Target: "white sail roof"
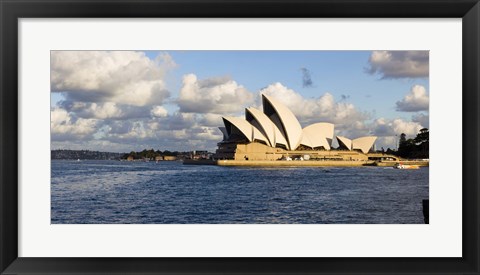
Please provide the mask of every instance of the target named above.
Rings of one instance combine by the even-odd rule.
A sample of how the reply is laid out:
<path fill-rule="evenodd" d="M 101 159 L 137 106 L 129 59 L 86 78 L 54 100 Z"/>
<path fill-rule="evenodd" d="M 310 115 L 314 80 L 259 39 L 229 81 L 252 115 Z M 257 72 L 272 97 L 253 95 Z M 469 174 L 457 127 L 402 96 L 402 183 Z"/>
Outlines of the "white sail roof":
<path fill-rule="evenodd" d="M 308 146 L 312 148 L 319 147 L 323 146 L 326 150 L 331 150 L 331 143 L 330 143 L 333 138 L 334 132 L 334 124 L 328 123 L 316 123 L 303 128 L 303 135 L 301 144 Z M 305 143 L 311 143 L 309 145 Z"/>
<path fill-rule="evenodd" d="M 334 124 L 325 122 L 312 124 L 302 129 L 300 123 L 292 112 L 284 105 L 275 99 L 263 94 L 262 95 L 262 100 L 264 112 L 252 107 L 246 108 L 245 115 L 245 119 L 236 117 L 223 117 L 225 127 L 218 127 L 222 132 L 224 137 L 224 141 L 235 142 L 245 142 L 245 138 L 248 142 L 260 141 L 268 146 L 285 148 L 288 150 L 295 150 L 301 144 L 311 148 L 323 147 L 327 150 L 331 150 L 332 141 L 334 136 Z M 360 150 L 364 153 L 367 153 L 373 145 L 377 137 L 371 136 L 363 137 L 352 140 L 342 136 L 336 136 L 340 147 L 350 150 Z"/>
<path fill-rule="evenodd" d="M 309 147 L 314 148 L 314 145 L 310 138 L 310 136 L 304 133 L 303 133 L 301 142 L 299 143 L 302 145 L 308 146 Z"/>
<path fill-rule="evenodd" d="M 333 139 L 334 133 L 334 124 L 330 123 L 320 122 L 322 123 L 316 123 L 309 125 L 302 130 L 305 132 L 307 132 L 315 135 L 322 136 L 326 138 Z"/>
<path fill-rule="evenodd" d="M 260 130 L 268 140 L 270 146 L 275 147 L 275 134 L 274 127 L 276 127 L 266 115 L 259 110 L 252 107 L 248 108 L 246 108 L 246 113 L 245 111 L 246 119 L 247 121 L 258 128 L 259 132 Z"/>
<path fill-rule="evenodd" d="M 368 136 L 364 137 L 361 137 L 353 140 L 352 143 L 352 149 L 357 149 L 361 150 L 365 154 L 369 152 L 370 148 L 372 148 L 373 145 L 377 138 L 376 136 Z"/>
<path fill-rule="evenodd" d="M 352 140 L 349 139 L 345 137 L 341 136 L 337 136 L 337 139 L 340 146 L 345 148 L 349 150 L 352 150 Z"/>
<path fill-rule="evenodd" d="M 272 122 L 272 126 L 274 130 L 274 142 L 276 147 L 278 145 L 276 144 L 281 144 L 288 148 L 288 144 L 287 141 L 281 132 L 276 125 Z"/>
<path fill-rule="evenodd" d="M 287 107 L 271 97 L 262 94 L 262 100 L 263 104 L 264 112 L 270 119 L 279 129 L 281 133 L 285 138 L 287 142 L 287 147 L 289 150 L 293 150 L 297 148 L 301 141 L 302 137 L 302 128 L 299 122 L 295 116 Z"/>
<path fill-rule="evenodd" d="M 276 125 L 262 112 L 255 108 L 251 107 L 246 109 L 246 118 L 248 122 L 249 122 L 261 131 L 266 138 L 267 138 L 269 143 L 271 147 L 276 147 L 277 143 L 286 146 L 288 145 L 286 140 Z"/>
<path fill-rule="evenodd" d="M 264 143 L 268 143 L 267 138 L 256 128 L 246 120 L 241 118 L 235 117 L 223 117 L 226 130 L 229 136 L 231 135 L 232 131 L 231 127 L 233 126 L 237 129 L 251 142 L 255 140 L 260 140 L 266 142 Z"/>
<path fill-rule="evenodd" d="M 268 140 L 256 127 L 252 126 L 253 131 L 253 135 L 252 140 L 257 140 L 265 142 L 267 145 L 269 142 Z"/>

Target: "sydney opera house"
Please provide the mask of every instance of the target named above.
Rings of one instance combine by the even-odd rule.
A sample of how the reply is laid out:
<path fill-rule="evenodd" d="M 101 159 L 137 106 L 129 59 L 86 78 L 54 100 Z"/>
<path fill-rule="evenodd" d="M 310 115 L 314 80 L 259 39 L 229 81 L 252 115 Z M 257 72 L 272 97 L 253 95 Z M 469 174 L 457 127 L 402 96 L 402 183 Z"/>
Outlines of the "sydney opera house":
<path fill-rule="evenodd" d="M 331 148 L 334 136 L 334 124 L 322 122 L 312 124 L 303 128 L 291 110 L 273 98 L 262 94 L 263 112 L 252 107 L 246 108 L 245 119 L 236 117 L 223 117 L 224 127 L 219 127 L 223 134 L 223 140 L 218 143 L 218 148 L 215 155 L 215 159 L 256 160 L 303 159 L 314 160 L 368 160 L 368 154 L 373 148 L 376 137 L 370 136 L 351 139 L 340 136 L 336 137 L 339 147 Z"/>

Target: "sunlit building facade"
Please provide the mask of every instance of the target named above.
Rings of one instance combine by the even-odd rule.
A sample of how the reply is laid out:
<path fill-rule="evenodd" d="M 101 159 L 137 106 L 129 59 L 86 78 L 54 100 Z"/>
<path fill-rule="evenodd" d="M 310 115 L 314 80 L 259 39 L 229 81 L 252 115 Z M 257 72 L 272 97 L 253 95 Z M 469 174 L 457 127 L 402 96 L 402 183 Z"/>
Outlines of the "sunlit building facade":
<path fill-rule="evenodd" d="M 263 112 L 252 107 L 245 109 L 245 118 L 231 117 L 223 117 L 224 127 L 219 127 L 223 135 L 223 140 L 219 143 L 215 157 L 219 159 L 254 160 L 277 160 L 291 156 L 295 157 L 313 159 L 330 159 L 355 160 L 368 159 L 367 155 L 374 145 L 376 137 L 370 136 L 357 138 L 352 140 L 341 136 L 336 136 L 339 146 L 336 150 L 332 148 L 332 142 L 334 138 L 334 124 L 324 122 L 314 123 L 303 128 L 296 117 L 289 108 L 271 97 L 262 94 Z"/>

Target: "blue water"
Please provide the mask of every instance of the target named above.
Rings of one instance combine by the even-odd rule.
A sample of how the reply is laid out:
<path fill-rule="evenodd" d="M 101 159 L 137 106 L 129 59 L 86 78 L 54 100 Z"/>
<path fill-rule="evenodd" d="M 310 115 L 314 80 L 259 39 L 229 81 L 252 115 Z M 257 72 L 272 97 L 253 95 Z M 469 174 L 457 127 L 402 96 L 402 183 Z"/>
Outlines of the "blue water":
<path fill-rule="evenodd" d="M 246 223 L 250 224 L 265 223 L 282 224 L 286 223 L 317 224 L 331 223 L 342 224 L 378 224 L 423 223 L 422 199 L 428 199 L 428 167 L 417 170 L 399 170 L 391 168 L 370 167 L 324 168 L 252 168 L 184 165 L 180 162 L 159 162 L 81 161 L 61 161 L 53 160 L 52 165 L 51 192 L 51 223 L 58 224 L 196 224 L 202 223 L 219 224 Z"/>

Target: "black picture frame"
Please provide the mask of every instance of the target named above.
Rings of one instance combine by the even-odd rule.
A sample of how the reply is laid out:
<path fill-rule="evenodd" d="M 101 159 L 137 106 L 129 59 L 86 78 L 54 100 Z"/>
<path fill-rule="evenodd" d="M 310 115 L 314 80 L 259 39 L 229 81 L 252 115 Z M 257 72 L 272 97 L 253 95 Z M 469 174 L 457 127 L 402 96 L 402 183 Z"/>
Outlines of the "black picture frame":
<path fill-rule="evenodd" d="M 356 274 L 360 273 L 409 274 L 480 274 L 479 220 L 480 201 L 478 180 L 479 132 L 479 69 L 480 5 L 477 0 L 418 0 L 414 1 L 386 0 L 299 0 L 243 0 L 145 0 L 141 1 L 129 0 L 112 1 L 70 0 L 0 0 L 1 27 L 0 122 L 0 268 L 0 274 L 84 274 L 117 274 L 121 273 L 142 274 L 203 274 L 238 274 L 242 273 L 263 274 Z M 216 18 L 247 17 L 283 18 L 287 17 L 390 18 L 462 18 L 463 60 L 462 144 L 463 158 L 462 180 L 463 194 L 463 211 L 462 238 L 463 256 L 459 258 L 22 258 L 18 257 L 18 142 L 18 18 L 62 18 L 180 17 L 212 17 Z"/>

